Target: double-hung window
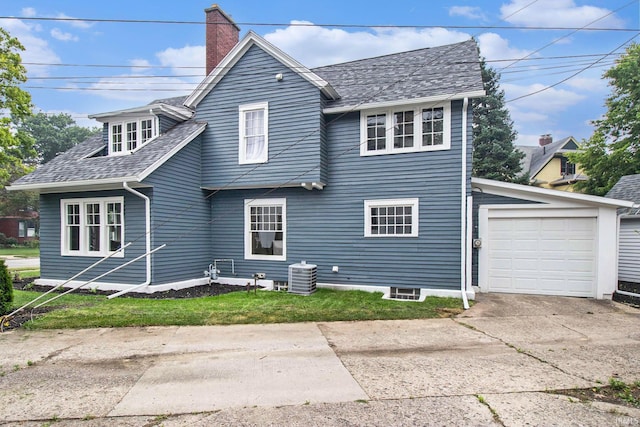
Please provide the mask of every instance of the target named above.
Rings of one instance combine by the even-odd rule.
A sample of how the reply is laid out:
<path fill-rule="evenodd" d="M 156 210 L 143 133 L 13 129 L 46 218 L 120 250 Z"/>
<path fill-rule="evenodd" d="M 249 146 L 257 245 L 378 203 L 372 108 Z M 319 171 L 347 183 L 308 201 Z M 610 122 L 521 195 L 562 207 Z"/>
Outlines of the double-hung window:
<path fill-rule="evenodd" d="M 157 135 L 156 124 L 155 119 L 151 118 L 144 118 L 142 119 L 133 120 L 122 122 L 110 123 L 109 130 L 109 155 L 117 155 L 128 154 L 135 150 Z"/>
<path fill-rule="evenodd" d="M 450 149 L 450 131 L 451 121 L 450 102 L 445 104 L 390 108 L 381 110 L 361 111 L 361 156 L 440 150 Z"/>
<path fill-rule="evenodd" d="M 245 259 L 268 260 L 286 260 L 286 199 L 249 199 L 245 201 Z"/>
<path fill-rule="evenodd" d="M 247 104 L 239 106 L 239 164 L 245 164 L 266 163 L 268 160 L 268 103 Z"/>
<path fill-rule="evenodd" d="M 415 198 L 410 198 L 406 199 L 390 199 L 368 200 L 364 200 L 365 220 L 365 228 L 364 233 L 365 237 L 418 237 L 419 205 L 419 199 Z"/>
<path fill-rule="evenodd" d="M 123 209 L 124 201 L 122 197 L 113 198 L 81 199 L 61 199 L 61 255 L 90 256 L 105 256 L 118 250 L 122 245 L 124 234 L 124 224 Z M 115 256 L 124 256 L 121 252 Z"/>

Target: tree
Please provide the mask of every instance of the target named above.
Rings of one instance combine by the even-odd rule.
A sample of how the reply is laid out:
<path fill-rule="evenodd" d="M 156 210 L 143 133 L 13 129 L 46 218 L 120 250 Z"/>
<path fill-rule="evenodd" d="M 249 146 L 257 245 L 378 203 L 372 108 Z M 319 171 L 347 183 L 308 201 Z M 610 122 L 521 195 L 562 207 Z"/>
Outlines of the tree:
<path fill-rule="evenodd" d="M 9 313 L 12 307 L 13 303 L 13 287 L 12 280 L 7 267 L 5 264 L 4 260 L 0 260 L 0 315 L 4 315 Z"/>
<path fill-rule="evenodd" d="M 529 177 L 521 175 L 522 167 L 520 161 L 525 155 L 514 147 L 513 142 L 517 135 L 504 100 L 504 91 L 500 89 L 499 84 L 500 75 L 493 69 L 487 66 L 483 57 L 480 62 L 483 82 L 486 95 L 473 103 L 473 147 L 474 148 L 472 174 L 477 177 L 509 182 L 526 183 Z"/>
<path fill-rule="evenodd" d="M 14 177 L 29 171 L 29 166 L 24 161 L 33 156 L 33 140 L 16 129 L 21 122 L 31 114 L 31 98 L 29 93 L 21 89 L 19 85 L 27 81 L 26 70 L 22 63 L 20 53 L 24 48 L 16 38 L 11 37 L 8 32 L 0 27 L 0 110 L 9 111 L 9 117 L 0 117 L 0 188 L 4 187 L 9 180 Z"/>
<path fill-rule="evenodd" d="M 27 118 L 21 124 L 19 128 L 22 132 L 29 134 L 35 141 L 35 149 L 37 153 L 37 159 L 38 163 L 45 163 L 53 159 L 58 154 L 66 151 L 84 140 L 90 136 L 100 132 L 100 128 L 88 128 L 77 126 L 75 121 L 69 114 L 63 113 L 52 115 L 48 115 L 43 112 L 39 112 Z"/>
<path fill-rule="evenodd" d="M 605 195 L 618 180 L 624 175 L 640 173 L 640 45 L 632 43 L 618 60 L 615 65 L 604 73 L 604 77 L 609 79 L 609 84 L 612 88 L 612 93 L 606 100 L 607 111 L 602 118 L 593 121 L 595 128 L 593 135 L 581 144 L 580 151 L 569 156 L 570 160 L 576 164 L 580 164 L 588 179 L 577 184 L 577 189 L 586 193 L 596 195 Z"/>

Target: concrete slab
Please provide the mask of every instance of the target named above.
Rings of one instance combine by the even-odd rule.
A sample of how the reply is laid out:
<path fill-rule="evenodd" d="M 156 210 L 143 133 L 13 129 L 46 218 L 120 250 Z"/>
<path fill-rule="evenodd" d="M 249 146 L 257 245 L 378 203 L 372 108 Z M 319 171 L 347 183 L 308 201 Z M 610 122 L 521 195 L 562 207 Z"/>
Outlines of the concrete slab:
<path fill-rule="evenodd" d="M 253 406 L 297 405 L 312 402 L 334 402 L 351 401 L 369 398 L 338 359 L 314 323 L 291 325 L 254 325 L 238 327 L 188 328 L 167 346 L 167 351 L 180 348 L 182 353 L 160 359 L 150 367 L 123 399 L 111 412 L 111 416 L 198 412 L 232 407 Z"/>
<path fill-rule="evenodd" d="M 516 394 L 507 394 L 487 395 L 483 396 L 488 405 L 496 412 L 505 426 L 531 425 L 537 426 L 635 426 L 640 424 L 640 410 L 616 405 L 594 405 L 590 403 L 583 403 L 565 396 L 543 393 L 520 393 Z"/>
<path fill-rule="evenodd" d="M 320 325 L 326 337 L 347 368 L 371 398 L 379 399 L 436 396 L 472 395 L 482 393 L 515 392 L 572 387 L 588 387 L 592 383 L 568 374 L 519 352 L 496 339 L 460 325 L 449 319 L 433 320 L 362 322 L 355 323 L 339 322 Z"/>

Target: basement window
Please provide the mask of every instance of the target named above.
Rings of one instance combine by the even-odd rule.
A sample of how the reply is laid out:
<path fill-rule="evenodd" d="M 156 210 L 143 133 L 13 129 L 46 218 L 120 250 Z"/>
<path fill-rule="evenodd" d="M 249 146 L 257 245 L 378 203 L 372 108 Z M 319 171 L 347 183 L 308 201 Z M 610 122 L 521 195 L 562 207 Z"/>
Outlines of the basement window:
<path fill-rule="evenodd" d="M 420 296 L 420 288 L 408 288 L 390 287 L 390 299 L 407 300 L 419 300 Z"/>

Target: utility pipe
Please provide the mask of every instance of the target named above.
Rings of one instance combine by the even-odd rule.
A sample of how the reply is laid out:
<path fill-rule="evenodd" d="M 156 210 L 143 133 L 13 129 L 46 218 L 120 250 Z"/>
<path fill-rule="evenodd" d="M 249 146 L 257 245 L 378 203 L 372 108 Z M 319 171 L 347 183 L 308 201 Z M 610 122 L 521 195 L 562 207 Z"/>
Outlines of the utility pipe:
<path fill-rule="evenodd" d="M 461 182 L 461 197 L 460 201 L 461 211 L 461 216 L 460 251 L 461 261 L 460 272 L 461 276 L 460 281 L 461 292 L 464 310 L 469 309 L 469 304 L 466 293 L 467 271 L 467 234 L 466 230 L 467 226 L 467 198 L 466 194 L 467 186 L 467 122 L 468 96 L 463 99 L 462 120 L 462 144 L 461 155 L 462 159 Z"/>

